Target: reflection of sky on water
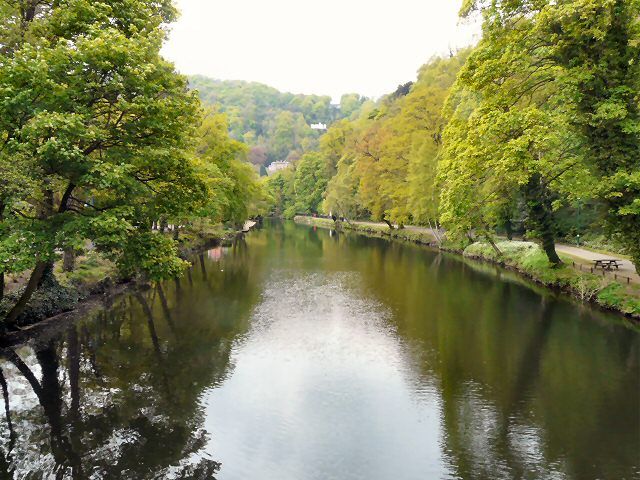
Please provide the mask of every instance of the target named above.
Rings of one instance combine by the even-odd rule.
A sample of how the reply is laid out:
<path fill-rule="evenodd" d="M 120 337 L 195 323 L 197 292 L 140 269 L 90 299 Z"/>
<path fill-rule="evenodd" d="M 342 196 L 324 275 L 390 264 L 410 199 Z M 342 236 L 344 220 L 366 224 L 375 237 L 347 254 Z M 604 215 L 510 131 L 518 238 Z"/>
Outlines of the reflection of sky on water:
<path fill-rule="evenodd" d="M 384 307 L 352 289 L 353 275 L 331 275 L 317 274 L 284 279 L 277 272 L 267 285 L 263 301 L 256 309 L 251 330 L 232 350 L 234 373 L 220 387 L 208 393 L 206 427 L 212 434 L 211 449 L 222 464 L 220 479 L 274 478 L 283 479 L 392 479 L 398 466 L 403 465 L 402 479 L 408 479 L 440 476 L 444 472 L 438 444 L 439 414 L 437 392 L 432 387 L 416 397 L 411 381 L 410 360 L 394 331 L 387 322 L 389 314 Z"/>

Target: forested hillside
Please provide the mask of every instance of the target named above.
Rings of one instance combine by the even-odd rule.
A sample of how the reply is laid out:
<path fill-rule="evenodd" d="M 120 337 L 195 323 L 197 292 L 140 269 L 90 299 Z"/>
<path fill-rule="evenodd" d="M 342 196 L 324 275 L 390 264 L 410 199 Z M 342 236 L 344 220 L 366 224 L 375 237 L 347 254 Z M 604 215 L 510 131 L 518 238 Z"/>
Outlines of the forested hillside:
<path fill-rule="evenodd" d="M 640 266 L 640 158 L 639 81 L 640 36 L 638 25 L 638 1 L 575 0 L 570 2 L 501 2 L 497 3 L 465 2 L 462 16 L 479 10 L 483 16 L 483 38 L 476 47 L 447 58 L 435 58 L 421 68 L 416 82 L 402 87 L 359 112 L 358 117 L 334 123 L 315 150 L 304 155 L 294 169 L 269 179 L 269 188 L 275 201 L 274 212 L 286 215 L 321 212 L 351 219 L 370 219 L 401 228 L 407 223 L 444 227 L 447 242 L 463 245 L 478 238 L 493 244 L 497 235 L 511 236 L 515 233 L 539 240 L 551 265 L 561 263 L 555 249 L 555 242 L 605 238 L 607 246 L 632 255 L 635 264 Z"/>
<path fill-rule="evenodd" d="M 201 100 L 204 104 L 217 108 L 227 115 L 230 127 L 230 133 L 233 138 L 242 141 L 250 147 L 248 159 L 255 165 L 266 165 L 277 160 L 295 160 L 305 151 L 312 150 L 318 146 L 318 140 L 323 132 L 311 129 L 310 125 L 319 123 L 330 125 L 337 120 L 349 117 L 355 113 L 366 100 L 358 94 L 343 94 L 339 105 L 332 104 L 330 96 L 309 95 L 284 93 L 266 85 L 253 82 L 216 80 L 201 76 L 190 76 L 189 81 L 190 88 L 198 91 Z"/>

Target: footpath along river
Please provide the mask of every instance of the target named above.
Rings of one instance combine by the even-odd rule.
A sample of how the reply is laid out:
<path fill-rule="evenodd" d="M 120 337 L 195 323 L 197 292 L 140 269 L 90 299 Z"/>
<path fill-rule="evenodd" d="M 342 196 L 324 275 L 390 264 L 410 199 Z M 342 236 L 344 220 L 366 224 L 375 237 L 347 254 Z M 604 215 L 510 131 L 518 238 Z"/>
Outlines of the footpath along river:
<path fill-rule="evenodd" d="M 185 277 L 140 292 L 122 295 L 105 306 L 45 332 L 26 344 L 2 351 L 0 384 L 8 409 L 0 408 L 0 478 L 294 480 L 548 479 L 640 479 L 640 333 L 618 318 L 530 285 L 509 272 L 413 246 L 281 222 L 269 222 L 230 247 L 204 252 Z"/>

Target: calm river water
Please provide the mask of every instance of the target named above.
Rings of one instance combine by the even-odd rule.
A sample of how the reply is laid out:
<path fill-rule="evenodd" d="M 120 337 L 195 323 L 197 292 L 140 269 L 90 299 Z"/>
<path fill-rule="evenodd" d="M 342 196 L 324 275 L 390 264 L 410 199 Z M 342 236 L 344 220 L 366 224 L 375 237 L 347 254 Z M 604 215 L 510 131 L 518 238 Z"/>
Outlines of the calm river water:
<path fill-rule="evenodd" d="M 621 320 L 529 286 L 509 273 L 416 247 L 285 223 L 273 223 L 227 248 L 216 248 L 197 259 L 188 276 L 117 300 L 22 347 L 5 351 L 0 361 L 9 409 L 0 409 L 0 478 L 293 480 L 554 479 L 640 479 L 640 334 L 622 325 Z"/>

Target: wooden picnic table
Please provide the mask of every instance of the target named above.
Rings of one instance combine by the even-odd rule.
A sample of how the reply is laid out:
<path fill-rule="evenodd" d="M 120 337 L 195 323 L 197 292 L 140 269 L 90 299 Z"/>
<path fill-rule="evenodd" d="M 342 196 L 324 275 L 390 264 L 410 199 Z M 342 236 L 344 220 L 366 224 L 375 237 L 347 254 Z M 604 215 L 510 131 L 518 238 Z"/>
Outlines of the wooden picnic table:
<path fill-rule="evenodd" d="M 614 268 L 619 269 L 620 266 L 622 266 L 622 262 L 620 260 L 614 259 L 596 259 L 598 260 L 594 260 L 595 268 L 601 267 L 604 270 L 610 270 Z"/>

